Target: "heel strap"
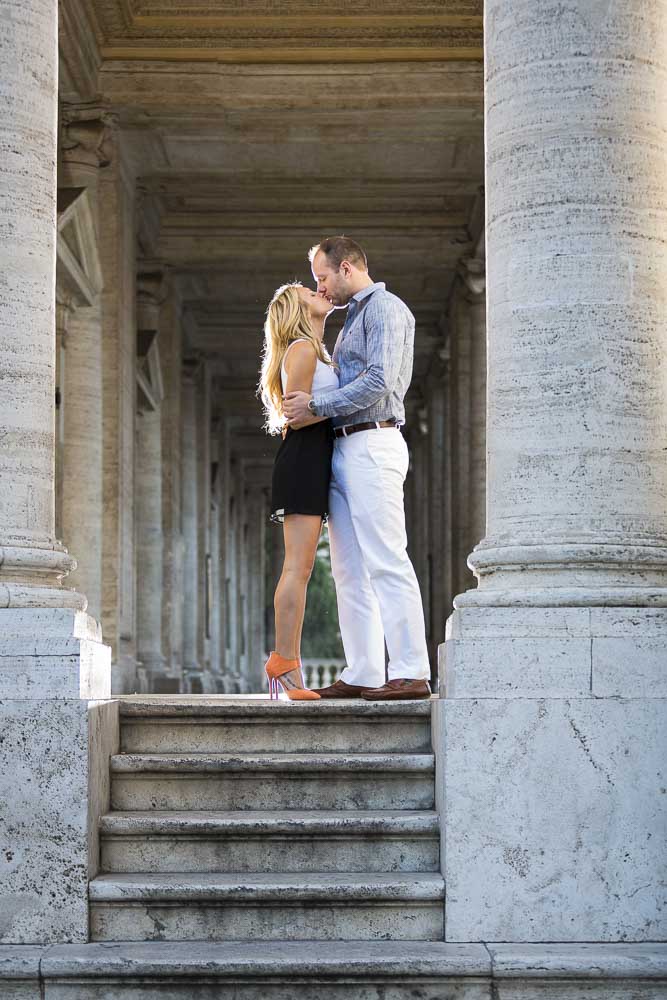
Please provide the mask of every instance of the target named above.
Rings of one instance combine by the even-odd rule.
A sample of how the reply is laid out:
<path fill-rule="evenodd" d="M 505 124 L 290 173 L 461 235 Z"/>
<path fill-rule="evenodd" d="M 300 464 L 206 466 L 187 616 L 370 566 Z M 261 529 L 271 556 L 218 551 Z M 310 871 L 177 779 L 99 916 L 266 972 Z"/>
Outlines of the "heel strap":
<path fill-rule="evenodd" d="M 281 656 L 276 652 L 272 652 L 266 665 L 266 673 L 276 678 L 301 667 L 300 660 L 296 658 L 294 659 L 288 659 Z"/>

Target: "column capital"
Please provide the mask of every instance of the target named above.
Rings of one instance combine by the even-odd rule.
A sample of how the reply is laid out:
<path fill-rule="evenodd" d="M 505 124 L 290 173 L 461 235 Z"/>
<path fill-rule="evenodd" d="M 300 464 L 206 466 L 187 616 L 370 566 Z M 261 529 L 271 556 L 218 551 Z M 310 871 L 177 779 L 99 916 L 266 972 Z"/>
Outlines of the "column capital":
<path fill-rule="evenodd" d="M 472 298 L 484 298 L 486 291 L 486 263 L 484 257 L 474 256 L 464 257 L 459 261 L 457 272 L 466 290 Z"/>
<path fill-rule="evenodd" d="M 79 107 L 64 105 L 61 109 L 61 154 L 64 162 L 75 163 L 97 168 L 109 166 L 112 159 L 112 133 L 117 127 L 118 115 L 100 106 L 89 106 Z"/>

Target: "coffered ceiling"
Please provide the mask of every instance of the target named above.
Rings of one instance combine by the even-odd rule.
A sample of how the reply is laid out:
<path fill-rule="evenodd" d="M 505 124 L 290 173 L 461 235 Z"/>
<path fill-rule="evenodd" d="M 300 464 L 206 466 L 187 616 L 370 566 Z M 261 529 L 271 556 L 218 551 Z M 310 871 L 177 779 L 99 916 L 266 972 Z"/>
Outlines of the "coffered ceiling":
<path fill-rule="evenodd" d="M 168 265 L 182 292 L 188 348 L 212 358 L 220 387 L 255 385 L 265 306 L 276 286 L 293 278 L 312 282 L 306 258 L 308 247 L 324 236 L 342 231 L 360 240 L 368 251 L 372 274 L 407 300 L 418 320 L 415 390 L 443 336 L 442 317 L 458 262 L 473 246 L 483 173 L 482 0 L 340 0 L 335 5 L 314 0 L 61 0 L 61 96 L 66 102 L 99 104 L 115 113 L 127 165 L 139 188 L 141 257 Z M 333 339 L 342 317 L 337 312 L 327 324 Z"/>

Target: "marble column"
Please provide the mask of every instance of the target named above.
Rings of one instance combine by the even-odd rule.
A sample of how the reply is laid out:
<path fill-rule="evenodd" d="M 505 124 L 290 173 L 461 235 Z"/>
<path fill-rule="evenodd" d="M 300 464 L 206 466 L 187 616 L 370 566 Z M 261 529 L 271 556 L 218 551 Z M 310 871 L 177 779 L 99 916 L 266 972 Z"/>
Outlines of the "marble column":
<path fill-rule="evenodd" d="M 197 515 L 198 505 L 196 396 L 197 373 L 196 366 L 186 364 L 183 369 L 182 392 L 182 433 L 183 453 L 182 472 L 183 476 L 182 489 L 183 581 L 182 615 L 183 627 L 183 670 L 188 684 L 199 674 L 198 647 L 199 564 Z"/>
<path fill-rule="evenodd" d="M 166 296 L 160 307 L 159 323 L 160 335 L 160 356 L 163 370 L 164 396 L 160 407 L 162 431 L 162 482 L 161 487 L 162 503 L 163 549 L 162 649 L 167 660 L 163 688 L 172 692 L 181 691 L 183 668 L 183 639 L 182 624 L 183 602 L 183 539 L 181 529 L 182 455 L 181 425 L 182 321 L 182 307 L 177 287 L 172 281 L 168 286 Z"/>
<path fill-rule="evenodd" d="M 663 247 L 667 174 L 667 116 L 663 69 L 667 55 L 667 9 L 662 2 L 508 2 L 486 0 L 486 134 L 488 366 L 486 535 L 469 559 L 480 586 L 457 597 L 442 662 L 447 697 L 436 706 L 444 862 L 448 888 L 447 940 L 560 941 L 660 940 L 667 932 L 657 873 L 663 865 L 665 688 L 667 639 L 667 398 L 665 393 L 667 262 Z"/>
<path fill-rule="evenodd" d="M 164 546 L 162 485 L 163 481 L 162 418 L 164 384 L 160 351 L 160 303 L 166 292 L 165 275 L 161 267 L 150 267 L 144 262 L 137 276 L 137 357 L 138 409 L 136 421 L 136 452 L 135 497 L 137 570 L 136 578 L 137 628 L 137 650 L 139 661 L 140 691 L 162 692 L 166 661 L 163 650 L 162 613 L 163 593 L 163 550 Z"/>
<path fill-rule="evenodd" d="M 260 485 L 267 480 L 265 471 L 261 468 L 257 477 L 251 476 L 246 498 L 248 533 L 247 551 L 248 583 L 248 617 L 247 638 L 248 660 L 247 677 L 250 691 L 257 693 L 265 691 L 266 685 L 263 671 L 266 649 L 265 607 L 266 603 L 266 527 L 268 515 L 268 499 L 266 490 Z"/>
<path fill-rule="evenodd" d="M 55 454 L 55 525 L 56 537 L 63 539 L 62 523 L 63 495 L 63 459 L 64 437 L 64 419 L 66 404 L 64 393 L 64 385 L 66 366 L 66 354 L 67 332 L 71 310 L 71 304 L 67 301 L 56 303 L 56 319 L 55 323 L 56 335 L 55 378 L 55 442 L 54 446 Z"/>
<path fill-rule="evenodd" d="M 225 661 L 229 692 L 237 692 L 241 690 L 242 620 L 241 587 L 242 524 L 241 520 L 242 502 L 242 485 L 239 480 L 238 461 L 232 457 L 230 444 L 228 491 L 228 532 L 225 565 L 225 596 L 226 612 L 225 616 L 226 636 Z"/>
<path fill-rule="evenodd" d="M 76 565 L 56 539 L 54 522 L 56 182 L 57 0 L 0 0 L 0 134 L 4 138 L 0 165 L 0 269 L 3 275 L 0 290 L 0 657 L 0 834 L 3 860 L 0 893 L 0 943 L 86 941 L 88 936 L 88 879 L 96 867 L 96 850 L 89 831 L 94 817 L 109 806 L 94 779 L 107 730 L 97 722 L 107 715 L 107 705 L 88 706 L 87 700 L 109 697 L 109 654 L 96 623 L 84 613 L 86 596 L 63 587 L 62 580 Z M 89 736 L 89 727 L 101 738 L 96 742 Z"/>
<path fill-rule="evenodd" d="M 428 550 L 430 592 L 427 618 L 429 623 L 428 636 L 429 652 L 433 663 L 437 658 L 437 650 L 444 637 L 445 621 L 450 609 L 451 591 L 448 585 L 449 573 L 444 572 L 444 564 L 452 558 L 446 521 L 445 486 L 449 474 L 450 454 L 446 444 L 446 394 L 447 362 L 437 353 L 431 365 L 426 382 L 426 395 L 429 429 L 427 463 L 427 476 L 430 487 L 427 513 L 428 521 L 429 551 Z"/>
<path fill-rule="evenodd" d="M 468 551 L 475 547 L 485 535 L 486 531 L 486 321 L 485 264 L 483 256 L 479 255 L 462 261 L 463 279 L 466 288 L 470 314 L 470 432 L 468 492 L 469 513 L 468 524 Z"/>
<path fill-rule="evenodd" d="M 102 450 L 101 333 L 99 308 L 92 307 L 75 309 L 69 317 L 62 395 L 63 408 L 62 491 L 62 535 L 74 553 L 81 553 L 77 567 L 70 577 L 70 583 L 87 596 L 89 613 L 98 620 L 101 616 L 102 584 Z"/>
<path fill-rule="evenodd" d="M 139 659 L 145 674 L 146 690 L 154 692 L 163 690 L 161 683 L 165 669 L 165 659 L 162 647 L 163 540 L 162 521 L 162 475 L 161 414 L 159 408 L 140 410 L 137 417 L 136 523 L 137 529 L 137 646 Z"/>
<path fill-rule="evenodd" d="M 99 247 L 104 286 L 101 298 L 102 334 L 103 478 L 102 587 L 102 621 L 105 637 L 112 647 L 114 693 L 131 692 L 137 690 L 136 574 L 134 488 L 137 394 L 136 325 L 136 223 L 135 184 L 126 164 L 121 136 L 117 130 L 110 137 L 110 164 L 100 171 L 98 185 Z"/>
<path fill-rule="evenodd" d="M 208 692 L 211 688 L 210 666 L 211 624 L 210 590 L 211 568 L 211 379 L 209 366 L 204 362 L 199 366 L 195 399 L 197 447 L 196 472 L 197 480 L 197 500 L 196 517 L 198 556 L 197 649 L 197 659 L 201 673 L 202 690 Z"/>
<path fill-rule="evenodd" d="M 210 538 L 211 542 L 210 565 L 211 580 L 210 585 L 210 656 L 213 690 L 219 693 L 222 689 L 223 663 L 221 640 L 222 636 L 221 611 L 221 578 L 220 537 L 221 516 L 220 493 L 219 483 L 216 483 L 211 504 L 211 517 Z"/>
<path fill-rule="evenodd" d="M 69 299 L 67 335 L 62 340 L 59 392 L 59 476 L 56 511 L 65 544 L 79 556 L 77 568 L 70 577 L 70 584 L 87 596 L 89 614 L 100 620 L 102 611 L 102 548 L 103 526 L 102 464 L 103 442 L 102 381 L 102 337 L 100 303 L 102 280 L 98 253 L 99 231 L 97 192 L 100 170 L 110 163 L 110 126 L 114 117 L 99 109 L 79 110 L 66 105 L 62 110 L 62 130 L 58 168 L 59 199 L 78 210 L 69 228 L 76 227 L 78 244 L 67 245 L 66 231 L 60 233 L 57 273 L 57 297 L 63 292 Z M 77 289 L 75 280 L 77 268 L 82 286 Z M 81 119 L 82 114 L 94 116 Z"/>
<path fill-rule="evenodd" d="M 248 494 L 240 462 L 241 469 L 241 480 L 239 486 L 237 516 L 237 630 L 238 667 L 240 679 L 239 685 L 242 692 L 249 692 L 253 691 L 250 667 L 249 620 L 249 547 Z"/>

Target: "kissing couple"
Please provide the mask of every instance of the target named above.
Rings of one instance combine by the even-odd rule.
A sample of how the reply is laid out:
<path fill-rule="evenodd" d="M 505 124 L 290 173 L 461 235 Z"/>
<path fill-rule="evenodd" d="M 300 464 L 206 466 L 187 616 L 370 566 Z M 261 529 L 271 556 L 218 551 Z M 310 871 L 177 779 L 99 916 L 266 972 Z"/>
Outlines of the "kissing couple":
<path fill-rule="evenodd" d="M 260 389 L 269 433 L 284 435 L 273 468 L 271 520 L 284 526 L 285 562 L 274 596 L 276 646 L 265 666 L 272 698 L 278 696 L 278 682 L 291 700 L 362 698 L 375 701 L 428 698 L 430 673 L 422 603 L 416 574 L 407 553 L 403 490 L 410 456 L 401 429 L 405 417 L 404 398 L 412 377 L 415 319 L 405 303 L 369 276 L 366 254 L 356 241 L 341 235 L 323 240 L 308 252 L 317 291 L 295 282 L 277 289 L 267 309 Z M 347 664 L 335 684 L 315 690 L 304 688 L 301 672 L 300 645 L 307 590 L 323 522 L 327 519 L 340 629 Z M 347 317 L 330 358 L 323 341 L 325 321 L 333 309 L 347 307 Z M 385 680 L 385 642 L 389 658 Z"/>

